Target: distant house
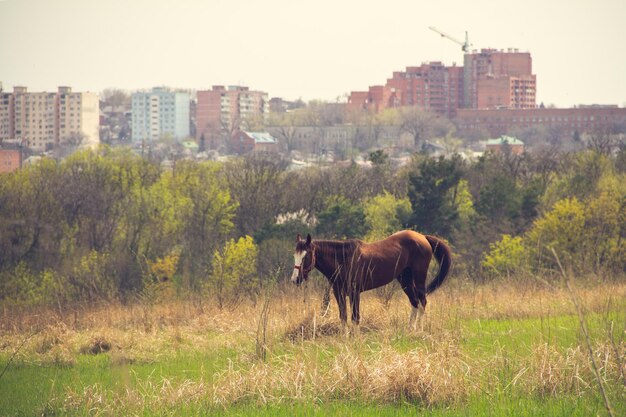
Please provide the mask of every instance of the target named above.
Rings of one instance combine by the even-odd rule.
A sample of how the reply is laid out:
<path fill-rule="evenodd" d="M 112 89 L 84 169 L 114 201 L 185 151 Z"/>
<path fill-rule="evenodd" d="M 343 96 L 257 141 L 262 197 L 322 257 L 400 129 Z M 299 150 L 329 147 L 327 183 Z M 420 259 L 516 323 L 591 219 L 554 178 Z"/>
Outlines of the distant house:
<path fill-rule="evenodd" d="M 518 139 L 513 137 L 503 135 L 498 138 L 494 139 L 488 139 L 486 146 L 486 151 L 490 151 L 494 153 L 502 153 L 505 147 L 509 148 L 511 153 L 518 155 L 524 153 L 524 143 Z"/>
<path fill-rule="evenodd" d="M 231 137 L 231 148 L 234 153 L 239 154 L 245 154 L 251 152 L 278 152 L 278 140 L 268 133 L 266 132 L 249 132 L 242 130 L 236 130 Z"/>
<path fill-rule="evenodd" d="M 422 151 L 432 156 L 435 156 L 446 155 L 446 148 L 434 142 L 431 142 L 427 140 L 423 142 L 422 147 Z"/>
<path fill-rule="evenodd" d="M 199 145 L 193 140 L 186 140 L 181 142 L 182 147 L 192 153 L 197 153 L 199 149 Z"/>
<path fill-rule="evenodd" d="M 21 168 L 22 162 L 22 155 L 21 150 L 7 149 L 0 149 L 0 174 L 5 173 L 9 173 L 17 170 Z"/>

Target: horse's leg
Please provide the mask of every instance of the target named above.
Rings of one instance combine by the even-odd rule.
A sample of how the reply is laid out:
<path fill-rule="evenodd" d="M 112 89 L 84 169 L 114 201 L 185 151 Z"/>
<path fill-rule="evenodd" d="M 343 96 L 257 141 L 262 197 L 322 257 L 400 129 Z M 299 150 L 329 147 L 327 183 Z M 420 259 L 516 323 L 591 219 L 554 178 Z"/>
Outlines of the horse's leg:
<path fill-rule="evenodd" d="M 416 296 L 419 302 L 419 306 L 411 313 L 416 316 L 421 326 L 423 326 L 422 319 L 425 313 L 425 308 L 427 303 L 426 294 L 426 283 L 428 268 L 428 264 L 427 264 L 417 268 L 413 268 L 412 279 L 414 285 L 415 291 Z M 416 325 L 414 320 L 413 325 L 413 329 L 416 330 Z"/>
<path fill-rule="evenodd" d="M 406 267 L 402 272 L 397 278 L 401 285 L 401 287 L 407 296 L 412 306 L 411 314 L 409 320 L 409 330 L 415 327 L 414 325 L 416 317 L 418 313 L 420 302 L 414 280 L 413 275 L 411 268 Z"/>
<path fill-rule="evenodd" d="M 351 295 L 350 297 L 350 301 L 352 312 L 352 320 L 353 324 L 358 325 L 359 325 L 360 321 L 360 294 L 358 291 L 354 291 Z"/>
<path fill-rule="evenodd" d="M 322 303 L 321 306 L 323 313 L 322 312 L 322 317 L 326 316 L 329 310 L 330 302 L 330 297 L 331 285 L 327 285 L 325 289 L 323 295 Z"/>
<path fill-rule="evenodd" d="M 340 319 L 344 328 L 347 322 L 346 301 L 345 297 L 346 297 L 345 291 L 338 285 L 333 285 L 332 289 L 338 306 Z"/>

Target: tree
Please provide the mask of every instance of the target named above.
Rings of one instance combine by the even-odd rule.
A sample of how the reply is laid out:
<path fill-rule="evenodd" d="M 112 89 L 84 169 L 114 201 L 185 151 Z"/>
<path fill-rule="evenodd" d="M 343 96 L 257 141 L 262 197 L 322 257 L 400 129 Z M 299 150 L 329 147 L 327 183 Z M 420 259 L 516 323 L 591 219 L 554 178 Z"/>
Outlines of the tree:
<path fill-rule="evenodd" d="M 241 118 L 240 128 L 249 131 L 260 131 L 264 130 L 266 121 L 264 115 L 255 113 L 256 114 L 250 114 L 245 116 Z"/>
<path fill-rule="evenodd" d="M 509 176 L 501 175 L 495 177 L 481 189 L 476 206 L 478 212 L 494 221 L 502 221 L 502 219 L 513 219 L 518 215 L 521 203 L 521 196 L 516 183 L 514 179 Z"/>
<path fill-rule="evenodd" d="M 206 134 L 202 133 L 200 138 L 198 150 L 199 153 L 207 151 L 206 150 L 206 140 L 205 135 Z"/>
<path fill-rule="evenodd" d="M 551 176 L 556 164 L 551 158 L 538 158 L 530 155 L 498 154 L 488 153 L 480 158 L 468 168 L 467 176 L 469 189 L 475 197 L 475 209 L 480 218 L 474 221 L 484 221 L 495 234 L 490 237 L 489 241 L 504 234 L 520 234 L 527 227 L 537 214 L 537 208 L 539 204 L 539 197 L 543 192 L 546 183 L 551 180 Z"/>
<path fill-rule="evenodd" d="M 439 234 L 448 238 L 456 228 L 458 220 L 458 209 L 455 201 L 456 193 L 450 191 L 456 189 L 463 174 L 464 164 L 460 156 L 456 155 L 449 159 L 441 157 L 436 159 L 430 158 L 424 158 L 419 164 L 417 169 L 410 172 L 408 179 L 408 195 L 413 212 L 410 224 L 423 232 Z"/>
<path fill-rule="evenodd" d="M 366 201 L 364 205 L 365 220 L 369 230 L 365 238 L 368 241 L 372 241 L 382 239 L 399 230 L 406 224 L 411 213 L 411 205 L 407 198 L 398 198 L 387 192 L 382 193 Z"/>
<path fill-rule="evenodd" d="M 342 196 L 332 196 L 326 200 L 326 208 L 318 214 L 318 222 L 317 233 L 324 237 L 336 239 L 359 238 L 363 237 L 367 233 L 367 228 L 364 210 L 360 204 L 354 204 Z"/>
<path fill-rule="evenodd" d="M 588 150 L 562 157 L 555 176 L 547 187 L 541 201 L 543 208 L 551 208 L 558 201 L 570 197 L 575 197 L 582 201 L 596 191 L 598 184 L 602 178 L 608 175 L 612 175 L 613 167 L 612 161 L 607 157 L 596 152 Z"/>
<path fill-rule="evenodd" d="M 576 262 L 579 268 L 584 259 L 580 258 L 576 259 L 578 255 L 584 256 L 583 249 L 583 236 L 585 221 L 585 211 L 584 206 L 577 198 L 568 198 L 558 201 L 548 213 L 535 221 L 527 236 L 527 243 L 537 258 L 539 265 L 554 267 L 556 263 L 551 250 L 554 249 L 563 261 Z"/>
<path fill-rule="evenodd" d="M 372 163 L 373 165 L 377 166 L 381 166 L 385 165 L 388 161 L 389 156 L 383 151 L 385 150 L 377 150 L 369 153 L 368 158 Z"/>
<path fill-rule="evenodd" d="M 619 143 L 618 126 L 607 126 L 603 127 L 596 127 L 593 131 L 589 133 L 587 143 L 588 148 L 601 155 L 610 156 L 614 150 L 618 149 Z"/>
<path fill-rule="evenodd" d="M 473 197 L 469 189 L 468 181 L 464 179 L 459 181 L 458 185 L 455 189 L 451 189 L 450 191 L 457 207 L 461 227 L 466 227 L 469 223 L 476 215 L 476 211 L 474 206 Z"/>
<path fill-rule="evenodd" d="M 588 200 L 585 206 L 585 244 L 592 255 L 588 260 L 595 270 L 625 270 L 626 266 L 626 195 L 623 184 L 621 193 L 617 184 L 607 190 L 603 191 L 596 197 Z"/>
<path fill-rule="evenodd" d="M 295 149 L 295 141 L 297 129 L 297 122 L 291 113 L 270 113 L 268 124 L 271 128 L 271 133 L 279 139 L 280 143 L 286 147 L 286 151 L 289 152 Z"/>
<path fill-rule="evenodd" d="M 452 132 L 454 128 L 450 121 L 446 118 L 421 107 L 414 106 L 412 107 L 402 107 L 399 111 L 399 122 L 401 131 L 410 134 L 413 138 L 414 145 L 415 149 L 419 149 L 420 142 L 429 139 L 434 136 L 439 137 L 446 137 Z"/>
<path fill-rule="evenodd" d="M 254 295 L 260 284 L 257 274 L 257 266 L 258 248 L 250 236 L 240 237 L 237 241 L 231 239 L 227 242 L 222 250 L 216 250 L 213 254 L 211 273 L 209 274 L 207 284 L 209 288 L 217 298 L 219 309 L 223 308 L 228 301 L 233 301 L 235 297 L 235 290 L 238 289 L 250 295 Z"/>
<path fill-rule="evenodd" d="M 102 104 L 104 106 L 118 107 L 122 107 L 129 110 L 131 103 L 131 98 L 130 94 L 126 91 L 121 89 L 107 88 L 109 89 L 104 89 L 100 95 Z"/>
<path fill-rule="evenodd" d="M 224 167 L 224 175 L 231 194 L 235 200 L 239 203 L 234 221 L 238 234 L 245 235 L 251 235 L 268 223 L 273 222 L 277 215 L 288 210 L 283 210 L 284 205 L 283 198 L 284 193 L 283 188 L 284 174 L 287 167 L 287 161 L 278 159 L 272 155 L 256 154 L 229 162 Z"/>
<path fill-rule="evenodd" d="M 230 192 L 222 175 L 220 165 L 211 162 L 197 163 L 189 161 L 181 161 L 177 165 L 175 170 L 171 174 L 163 174 L 168 180 L 169 191 L 174 197 L 174 213 L 181 223 L 180 234 L 178 238 L 183 247 L 181 254 L 183 266 L 187 274 L 187 278 L 192 281 L 188 283 L 192 289 L 197 286 L 196 277 L 209 266 L 205 263 L 206 253 L 212 253 L 230 233 L 234 227 L 235 213 L 238 207 L 237 202 L 232 199 Z"/>
<path fill-rule="evenodd" d="M 115 156 L 120 154 L 110 154 L 108 148 L 102 148 L 96 151 L 87 150 L 75 153 L 65 160 L 61 167 L 64 179 L 58 197 L 62 206 L 66 221 L 69 227 L 79 227 L 76 236 L 79 245 L 89 250 L 101 251 L 110 249 L 115 235 L 115 231 L 123 214 L 120 203 L 124 198 L 126 192 L 123 176 L 120 175 L 120 166 L 117 162 Z"/>
<path fill-rule="evenodd" d="M 63 215 L 58 197 L 60 188 L 59 173 L 59 166 L 54 160 L 45 158 L 36 165 L 25 167 L 13 173 L 0 175 L 0 269 L 9 269 L 23 261 L 28 263 L 36 270 L 42 269 L 48 265 L 58 266 L 62 237 L 67 230 L 64 226 Z"/>

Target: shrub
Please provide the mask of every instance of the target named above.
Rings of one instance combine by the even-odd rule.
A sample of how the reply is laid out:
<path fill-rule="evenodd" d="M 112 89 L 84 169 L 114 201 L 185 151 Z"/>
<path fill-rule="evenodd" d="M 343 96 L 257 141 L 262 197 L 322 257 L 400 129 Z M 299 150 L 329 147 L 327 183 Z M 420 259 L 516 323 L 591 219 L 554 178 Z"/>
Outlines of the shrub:
<path fill-rule="evenodd" d="M 521 237 L 515 237 L 505 234 L 499 242 L 490 244 L 490 249 L 489 253 L 485 254 L 482 265 L 488 272 L 496 274 L 508 274 L 517 270 L 523 266 L 526 259 L 526 251 Z"/>
<path fill-rule="evenodd" d="M 257 268 L 258 248 L 251 236 L 240 237 L 237 241 L 230 239 L 222 250 L 216 250 L 213 256 L 212 270 L 208 278 L 208 287 L 216 295 L 219 307 L 223 308 L 224 304 L 233 298 L 236 288 L 254 297 L 260 283 L 257 274 Z"/>

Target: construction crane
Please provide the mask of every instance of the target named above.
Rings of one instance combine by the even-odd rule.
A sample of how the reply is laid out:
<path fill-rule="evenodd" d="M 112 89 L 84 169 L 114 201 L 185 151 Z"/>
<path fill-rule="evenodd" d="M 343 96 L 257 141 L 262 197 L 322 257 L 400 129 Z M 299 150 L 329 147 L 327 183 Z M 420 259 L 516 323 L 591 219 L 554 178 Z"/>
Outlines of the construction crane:
<path fill-rule="evenodd" d="M 428 28 L 437 33 L 442 37 L 444 37 L 456 43 L 461 46 L 463 52 L 467 53 L 472 45 L 469 42 L 468 36 L 468 32 L 466 30 L 465 35 L 465 42 L 462 42 L 446 33 L 441 31 L 436 28 L 432 26 Z"/>

